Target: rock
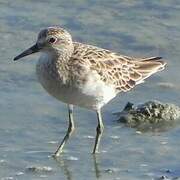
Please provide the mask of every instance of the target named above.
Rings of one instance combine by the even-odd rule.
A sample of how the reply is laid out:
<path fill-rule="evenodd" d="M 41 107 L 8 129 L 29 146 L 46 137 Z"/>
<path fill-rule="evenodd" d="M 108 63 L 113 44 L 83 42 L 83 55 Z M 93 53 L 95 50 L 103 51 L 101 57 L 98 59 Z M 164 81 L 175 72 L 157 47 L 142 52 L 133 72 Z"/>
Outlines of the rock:
<path fill-rule="evenodd" d="M 170 180 L 168 177 L 163 175 L 163 176 L 160 177 L 159 180 Z"/>
<path fill-rule="evenodd" d="M 150 128 L 151 127 L 160 125 L 165 124 L 170 124 L 174 122 L 179 119 L 180 119 L 180 107 L 177 106 L 173 104 L 163 103 L 162 103 L 158 101 L 148 101 L 148 102 L 134 106 L 133 103 L 128 102 L 123 111 L 115 114 L 118 115 L 118 121 L 122 122 L 131 127 L 141 128 L 148 127 Z"/>

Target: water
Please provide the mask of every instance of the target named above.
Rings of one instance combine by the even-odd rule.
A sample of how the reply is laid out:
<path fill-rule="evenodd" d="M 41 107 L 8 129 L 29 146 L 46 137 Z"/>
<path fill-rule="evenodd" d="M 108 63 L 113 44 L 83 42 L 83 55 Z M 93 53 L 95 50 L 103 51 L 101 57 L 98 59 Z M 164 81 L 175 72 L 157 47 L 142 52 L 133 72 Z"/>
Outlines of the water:
<path fill-rule="evenodd" d="M 21 179 L 33 179 L 90 180 L 98 179 L 109 180 L 146 180 L 156 179 L 162 176 L 167 176 L 171 178 L 180 176 L 180 143 L 179 139 L 180 129 L 178 125 L 165 132 L 150 132 L 139 134 L 133 129 L 125 127 L 114 120 L 112 113 L 123 108 L 127 101 L 138 103 L 154 99 L 179 105 L 180 90 L 179 58 L 180 40 L 180 1 L 176 0 L 152 1 L 141 0 L 137 1 L 129 0 L 96 1 L 92 0 L 87 1 L 83 0 L 74 1 L 58 0 L 51 1 L 19 0 L 14 1 L 8 0 L 0 0 L 0 35 L 1 39 L 0 52 L 0 94 L 1 98 L 0 105 L 0 180 Z M 57 147 L 57 143 L 62 139 L 67 127 L 67 113 L 66 106 L 48 95 L 37 81 L 35 74 L 35 64 L 39 55 L 33 55 L 16 62 L 12 61 L 13 57 L 34 43 L 38 30 L 51 25 L 60 25 L 67 28 L 77 41 L 85 42 L 133 56 L 163 56 L 169 64 L 166 70 L 148 79 L 146 83 L 137 87 L 133 91 L 126 94 L 121 94 L 103 109 L 105 132 L 101 144 L 101 153 L 94 157 L 90 154 L 94 141 L 96 122 L 94 113 L 85 109 L 75 108 L 76 133 L 65 147 L 65 152 L 59 160 L 54 160 L 51 155 Z"/>

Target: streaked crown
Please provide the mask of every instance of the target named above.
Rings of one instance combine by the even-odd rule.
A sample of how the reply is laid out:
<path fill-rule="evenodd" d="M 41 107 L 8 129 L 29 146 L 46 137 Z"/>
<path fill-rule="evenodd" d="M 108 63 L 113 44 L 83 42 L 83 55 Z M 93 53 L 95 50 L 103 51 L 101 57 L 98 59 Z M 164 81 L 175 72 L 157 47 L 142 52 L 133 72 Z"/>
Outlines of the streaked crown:
<path fill-rule="evenodd" d="M 42 49 L 65 49 L 72 45 L 72 39 L 70 33 L 64 29 L 60 27 L 48 27 L 48 28 L 41 30 L 38 36 L 37 44 L 39 44 L 39 46 L 42 46 Z"/>

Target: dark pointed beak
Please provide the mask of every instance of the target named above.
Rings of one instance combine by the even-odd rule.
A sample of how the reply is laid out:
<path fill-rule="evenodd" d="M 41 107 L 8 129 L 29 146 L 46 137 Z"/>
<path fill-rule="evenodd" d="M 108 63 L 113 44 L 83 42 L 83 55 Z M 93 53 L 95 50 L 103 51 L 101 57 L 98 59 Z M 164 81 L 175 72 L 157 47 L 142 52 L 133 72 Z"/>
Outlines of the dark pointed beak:
<path fill-rule="evenodd" d="M 20 54 L 14 58 L 14 62 L 15 61 L 21 58 L 29 55 L 40 51 L 40 48 L 37 43 L 31 47 Z"/>

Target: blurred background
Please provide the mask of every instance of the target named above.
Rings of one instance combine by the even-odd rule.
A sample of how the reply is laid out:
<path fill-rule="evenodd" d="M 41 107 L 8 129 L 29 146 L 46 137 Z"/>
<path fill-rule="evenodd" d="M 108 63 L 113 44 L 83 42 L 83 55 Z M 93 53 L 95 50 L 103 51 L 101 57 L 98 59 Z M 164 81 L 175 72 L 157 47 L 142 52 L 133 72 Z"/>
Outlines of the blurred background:
<path fill-rule="evenodd" d="M 139 133 L 134 129 L 125 127 L 121 124 L 116 122 L 112 112 L 120 111 L 129 100 L 136 104 L 155 99 L 180 105 L 180 63 L 179 59 L 180 49 L 180 0 L 151 1 L 143 0 L 110 0 L 52 0 L 0 0 L 0 98 L 0 180 L 21 179 L 31 179 L 92 180 L 96 179 L 111 180 L 148 180 L 164 178 L 174 179 L 180 176 L 180 158 L 179 154 L 180 150 L 180 129 L 179 125 L 162 132 L 153 132 Z M 39 55 L 33 55 L 14 63 L 12 59 L 23 50 L 31 46 L 36 40 L 38 32 L 44 27 L 56 25 L 66 28 L 72 35 L 75 41 L 86 43 L 109 49 L 126 55 L 138 57 L 162 56 L 168 64 L 167 69 L 155 75 L 129 93 L 121 94 L 103 108 L 105 130 L 100 147 L 101 153 L 94 157 L 90 154 L 93 146 L 96 124 L 95 113 L 78 107 L 75 110 L 76 131 L 74 135 L 66 146 L 63 156 L 56 162 L 51 156 L 67 130 L 67 114 L 66 105 L 49 96 L 37 81 L 35 73 L 35 65 Z"/>

